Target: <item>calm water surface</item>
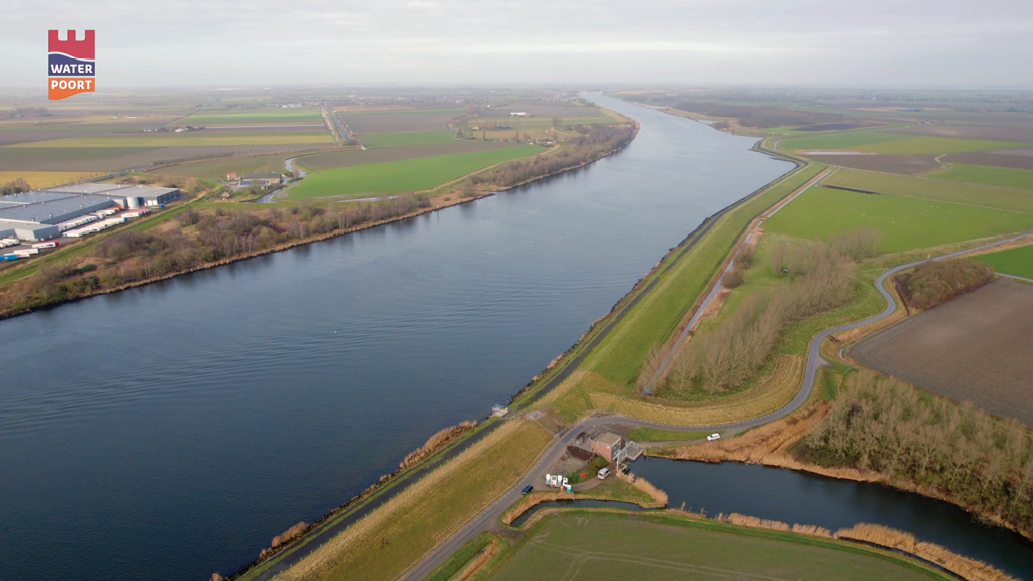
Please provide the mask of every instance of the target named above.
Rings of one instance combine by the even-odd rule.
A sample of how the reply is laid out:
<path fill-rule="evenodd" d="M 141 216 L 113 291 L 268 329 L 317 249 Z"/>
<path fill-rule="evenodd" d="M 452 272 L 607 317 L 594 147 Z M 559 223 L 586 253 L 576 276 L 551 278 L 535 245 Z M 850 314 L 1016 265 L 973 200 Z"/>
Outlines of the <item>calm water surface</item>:
<path fill-rule="evenodd" d="M 254 559 L 271 538 L 300 520 L 313 520 L 365 488 L 441 427 L 486 415 L 493 403 L 505 401 L 576 339 L 702 219 L 790 169 L 790 165 L 747 150 L 755 140 L 725 135 L 700 124 L 600 97 L 602 104 L 642 121 L 641 135 L 624 151 L 578 171 L 459 207 L 297 249 L 0 322 L 0 577 L 6 580 L 65 579 L 94 580 L 128 579 L 201 580 L 217 570 L 225 574 Z"/>
<path fill-rule="evenodd" d="M 800 472 L 734 463 L 710 464 L 644 458 L 633 465 L 634 472 L 668 492 L 671 506 L 680 507 L 682 503 L 696 513 L 704 509 L 709 517 L 736 512 L 746 515 L 785 522 L 822 526 L 834 531 L 864 522 L 883 525 L 913 533 L 920 539 L 942 545 L 956 552 L 991 564 L 1019 579 L 1033 580 L 1033 543 L 1019 535 L 1001 528 L 984 526 L 974 521 L 971 515 L 954 505 L 872 484 L 832 479 Z"/>

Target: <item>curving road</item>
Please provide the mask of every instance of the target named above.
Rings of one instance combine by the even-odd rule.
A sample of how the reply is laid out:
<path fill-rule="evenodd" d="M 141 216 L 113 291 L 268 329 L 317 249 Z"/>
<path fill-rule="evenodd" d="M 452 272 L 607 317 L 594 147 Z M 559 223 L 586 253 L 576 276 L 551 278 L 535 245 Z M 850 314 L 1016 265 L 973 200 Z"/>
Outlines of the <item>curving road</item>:
<path fill-rule="evenodd" d="M 884 287 L 885 280 L 897 273 L 927 262 L 935 262 L 1006 244 L 1033 235 L 1025 234 L 1005 240 L 937 257 L 898 266 L 884 273 L 877 278 L 875 285 L 887 302 L 886 308 L 879 314 L 860 321 L 840 326 L 820 333 L 810 343 L 803 386 L 798 394 L 788 405 L 777 411 L 753 420 L 720 426 L 698 427 L 680 427 L 651 423 L 616 415 L 595 416 L 578 424 L 562 434 L 549 448 L 518 485 L 481 512 L 456 533 L 439 545 L 399 578 L 403 581 L 418 581 L 427 577 L 453 554 L 483 531 L 492 527 L 506 510 L 520 498 L 522 489 L 528 485 L 542 485 L 545 470 L 555 462 L 579 433 L 589 428 L 605 424 L 615 424 L 682 432 L 738 431 L 755 427 L 786 417 L 801 407 L 808 399 L 813 389 L 818 369 L 825 363 L 820 354 L 821 344 L 832 335 L 884 320 L 894 313 L 897 306 L 893 296 Z"/>

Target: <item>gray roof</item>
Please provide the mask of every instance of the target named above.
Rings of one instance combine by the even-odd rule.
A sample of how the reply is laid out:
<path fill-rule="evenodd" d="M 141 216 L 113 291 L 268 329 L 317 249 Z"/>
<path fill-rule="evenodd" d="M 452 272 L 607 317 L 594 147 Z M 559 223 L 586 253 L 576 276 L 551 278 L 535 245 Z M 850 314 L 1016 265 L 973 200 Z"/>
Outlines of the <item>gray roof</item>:
<path fill-rule="evenodd" d="M 128 186 L 116 184 L 108 184 L 88 183 L 86 184 L 79 184 L 48 189 L 47 192 L 56 192 L 82 194 L 95 194 L 123 188 Z"/>
<path fill-rule="evenodd" d="M 171 193 L 178 192 L 178 188 L 155 187 L 149 186 L 136 185 L 132 186 L 124 186 L 118 190 L 105 192 L 100 195 L 108 195 L 122 197 L 130 196 L 148 198 L 156 198 L 159 196 Z"/>
<path fill-rule="evenodd" d="M 282 174 L 278 173 L 263 173 L 259 174 L 248 174 L 242 177 L 246 180 L 261 179 L 282 179 Z"/>
<path fill-rule="evenodd" d="M 70 193 L 59 193 L 52 191 L 31 191 L 33 192 L 18 193 L 0 197 L 0 202 L 7 204 L 13 204 L 22 205 L 54 200 L 70 197 L 74 195 Z"/>
<path fill-rule="evenodd" d="M 0 220 L 12 220 L 24 222 L 32 222 L 55 223 L 83 214 L 110 206 L 115 203 L 110 198 L 93 195 L 78 195 L 55 200 L 4 208 L 0 208 Z"/>

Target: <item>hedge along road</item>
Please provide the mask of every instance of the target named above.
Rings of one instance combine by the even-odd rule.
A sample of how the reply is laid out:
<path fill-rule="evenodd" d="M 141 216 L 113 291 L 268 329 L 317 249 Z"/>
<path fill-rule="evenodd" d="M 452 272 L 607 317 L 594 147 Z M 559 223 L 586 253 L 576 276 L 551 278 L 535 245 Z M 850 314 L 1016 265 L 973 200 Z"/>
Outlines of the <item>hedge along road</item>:
<path fill-rule="evenodd" d="M 878 315 L 828 330 L 817 335 L 810 344 L 804 382 L 800 392 L 788 405 L 777 411 L 757 419 L 721 426 L 695 427 L 680 427 L 646 422 L 614 414 L 590 418 L 569 429 L 548 450 L 519 484 L 481 513 L 454 535 L 437 547 L 402 577 L 402 581 L 416 581 L 426 578 L 453 554 L 483 531 L 491 526 L 520 498 L 522 489 L 529 485 L 540 484 L 545 470 L 563 454 L 566 448 L 579 433 L 596 426 L 616 423 L 638 428 L 648 428 L 682 432 L 704 432 L 739 431 L 756 427 L 789 416 L 805 403 L 812 392 L 818 368 L 824 364 L 820 354 L 821 344 L 832 335 L 886 319 L 896 311 L 896 302 L 884 284 L 887 279 L 897 273 L 925 263 L 945 260 L 1016 241 L 1033 234 L 1025 234 L 1004 240 L 941 256 L 898 266 L 880 275 L 874 283 L 887 302 L 887 308 Z M 796 198 L 795 194 L 774 211 L 777 211 Z M 799 193 L 813 185 L 819 176 L 802 188 Z"/>

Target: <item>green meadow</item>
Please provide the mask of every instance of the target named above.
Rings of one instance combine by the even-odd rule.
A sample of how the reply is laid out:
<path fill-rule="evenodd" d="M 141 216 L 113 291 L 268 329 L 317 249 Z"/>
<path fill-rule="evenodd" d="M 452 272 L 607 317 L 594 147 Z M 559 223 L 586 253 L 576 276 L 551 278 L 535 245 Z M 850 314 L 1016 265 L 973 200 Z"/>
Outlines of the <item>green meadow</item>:
<path fill-rule="evenodd" d="M 1026 246 L 978 256 L 974 259 L 990 265 L 998 272 L 1024 278 L 1033 279 L 1033 246 Z"/>
<path fill-rule="evenodd" d="M 815 150 L 833 150 L 852 149 L 857 147 L 909 139 L 911 136 L 863 130 L 855 130 L 814 135 L 810 134 L 799 137 L 787 138 L 781 141 L 781 147 L 800 151 Z"/>
<path fill-rule="evenodd" d="M 452 131 L 424 131 L 422 132 L 386 133 L 362 136 L 361 141 L 368 147 L 393 147 L 411 145 L 429 145 L 454 142 L 455 140 Z"/>
<path fill-rule="evenodd" d="M 942 181 L 939 175 L 928 177 L 912 177 L 856 170 L 840 169 L 823 182 L 828 185 L 833 185 L 883 194 L 906 196 L 1026 212 L 1033 212 L 1033 196 L 1028 191 L 983 185 Z"/>
<path fill-rule="evenodd" d="M 1033 170 L 985 166 L 953 163 L 950 168 L 930 173 L 924 176 L 932 179 L 1018 189 L 1033 190 Z"/>
<path fill-rule="evenodd" d="M 359 197 L 396 194 L 406 192 L 428 190 L 486 167 L 512 160 L 534 156 L 546 150 L 537 146 L 518 147 L 472 153 L 432 157 L 340 168 L 313 172 L 300 183 L 289 190 L 289 197 L 293 199 L 306 199 L 328 197 Z"/>
<path fill-rule="evenodd" d="M 890 253 L 926 248 L 1033 229 L 1033 214 L 1018 213 L 900 196 L 866 194 L 820 187 L 810 189 L 787 206 L 765 224 L 767 230 L 807 240 L 825 239 L 842 232 L 863 228 L 879 230 L 883 235 L 883 250 Z"/>
<path fill-rule="evenodd" d="M 857 151 L 887 155 L 935 155 L 977 151 L 1029 147 L 1029 144 L 1008 142 L 934 137 L 914 137 L 906 136 L 906 139 L 883 142 L 853 147 L 852 149 Z"/>

